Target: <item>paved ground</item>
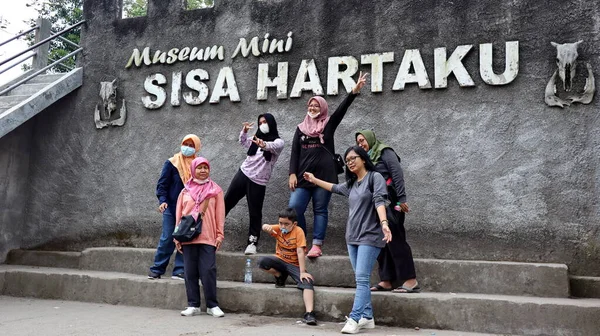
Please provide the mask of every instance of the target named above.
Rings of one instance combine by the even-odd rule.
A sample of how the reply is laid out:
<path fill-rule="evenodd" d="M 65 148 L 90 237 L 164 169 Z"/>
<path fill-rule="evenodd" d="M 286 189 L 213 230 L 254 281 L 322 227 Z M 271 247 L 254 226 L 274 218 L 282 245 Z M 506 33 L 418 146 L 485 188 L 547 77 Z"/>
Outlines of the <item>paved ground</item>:
<path fill-rule="evenodd" d="M 246 336 L 287 335 L 309 336 L 316 335 L 339 335 L 343 324 L 330 322 L 321 323 L 317 326 L 304 325 L 296 319 L 267 317 L 242 314 L 228 314 L 223 318 L 215 318 L 206 314 L 192 317 L 181 317 L 179 311 L 66 301 L 46 300 L 0 296 L 0 335 L 6 336 L 41 335 L 47 336 L 58 335 L 162 335 L 185 336 L 208 335 L 242 335 Z M 377 326 L 374 330 L 362 331 L 360 334 L 397 336 L 404 335 L 436 336 L 485 335 L 481 334 L 448 331 L 390 328 Z"/>

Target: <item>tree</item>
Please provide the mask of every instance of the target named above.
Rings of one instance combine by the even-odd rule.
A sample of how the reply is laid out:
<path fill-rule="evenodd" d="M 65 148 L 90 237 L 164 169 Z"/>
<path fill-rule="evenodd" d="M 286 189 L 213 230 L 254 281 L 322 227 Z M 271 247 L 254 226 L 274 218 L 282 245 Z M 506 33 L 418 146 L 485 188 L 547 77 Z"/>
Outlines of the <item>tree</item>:
<path fill-rule="evenodd" d="M 49 20 L 52 26 L 51 30 L 52 34 L 56 33 L 70 26 L 83 20 L 83 0 L 32 0 L 26 5 L 29 7 L 34 7 L 38 13 L 38 17 L 44 18 Z M 54 62 L 75 50 L 77 48 L 57 38 L 51 41 L 48 55 L 50 62 Z M 62 35 L 62 37 L 78 45 L 80 44 L 81 27 L 76 27 L 67 33 Z M 71 68 L 75 67 L 75 57 L 73 56 L 63 62 L 67 67 Z M 69 69 L 62 66 L 56 66 L 50 69 L 55 72 L 67 72 Z M 30 46 L 34 44 L 34 34 L 32 33 L 26 37 Z M 36 19 L 31 19 L 27 21 L 33 27 L 36 23 Z M 21 68 L 25 70 L 29 70 L 30 66 L 25 65 Z"/>
<path fill-rule="evenodd" d="M 122 17 L 127 18 L 143 16 L 147 15 L 147 0 L 123 0 L 123 10 Z M 187 8 L 188 10 L 204 8 L 212 7 L 214 4 L 214 0 L 187 0 Z"/>

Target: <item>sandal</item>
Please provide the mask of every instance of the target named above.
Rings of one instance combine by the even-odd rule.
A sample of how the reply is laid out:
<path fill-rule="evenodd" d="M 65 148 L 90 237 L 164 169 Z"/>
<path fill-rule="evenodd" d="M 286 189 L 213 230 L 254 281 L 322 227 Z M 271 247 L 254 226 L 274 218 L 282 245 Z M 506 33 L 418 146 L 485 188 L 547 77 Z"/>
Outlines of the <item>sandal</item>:
<path fill-rule="evenodd" d="M 322 251 L 320 246 L 318 245 L 313 245 L 307 255 L 308 258 L 316 258 L 322 256 Z"/>
<path fill-rule="evenodd" d="M 392 288 L 388 288 L 384 287 L 379 284 L 376 285 L 370 288 L 370 291 L 374 292 L 381 291 L 392 291 Z"/>
<path fill-rule="evenodd" d="M 404 286 L 401 286 L 391 291 L 394 293 L 419 293 L 421 290 L 418 284 L 413 287 L 412 288 Z"/>

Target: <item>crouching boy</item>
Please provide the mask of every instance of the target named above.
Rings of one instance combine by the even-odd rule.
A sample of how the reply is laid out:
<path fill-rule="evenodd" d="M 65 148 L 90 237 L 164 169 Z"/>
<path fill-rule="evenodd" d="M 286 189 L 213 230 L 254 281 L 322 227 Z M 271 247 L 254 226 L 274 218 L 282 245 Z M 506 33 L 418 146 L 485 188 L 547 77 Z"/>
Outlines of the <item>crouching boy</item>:
<path fill-rule="evenodd" d="M 305 254 L 306 240 L 303 230 L 297 224 L 297 216 L 294 208 L 288 208 L 279 213 L 279 225 L 273 225 L 264 224 L 261 229 L 276 238 L 276 252 L 275 256 L 269 256 L 261 258 L 259 262 L 259 267 L 275 277 L 275 288 L 284 288 L 288 275 L 292 277 L 297 284 L 297 288 L 303 290 L 303 296 L 306 312 L 304 315 L 304 322 L 309 325 L 316 325 L 317 323 L 315 315 L 313 311 L 314 300 L 313 277 L 306 271 Z"/>

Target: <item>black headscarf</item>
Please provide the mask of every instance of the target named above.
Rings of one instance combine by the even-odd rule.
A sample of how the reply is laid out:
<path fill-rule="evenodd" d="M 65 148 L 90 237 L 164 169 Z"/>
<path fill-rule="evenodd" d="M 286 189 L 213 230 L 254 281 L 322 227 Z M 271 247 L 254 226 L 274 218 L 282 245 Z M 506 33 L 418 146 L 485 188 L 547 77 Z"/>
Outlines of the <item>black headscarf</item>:
<path fill-rule="evenodd" d="M 277 128 L 277 124 L 274 117 L 270 113 L 266 113 L 258 116 L 257 129 L 255 136 L 260 139 L 266 142 L 271 142 L 276 139 L 280 138 Z M 260 121 L 261 117 L 264 117 L 269 127 L 269 133 L 265 134 L 260 131 Z M 255 155 L 258 149 L 258 144 L 257 146 L 254 142 L 247 151 L 247 155 L 251 156 Z M 271 160 L 272 153 L 267 150 L 263 151 L 263 156 L 267 162 Z"/>

